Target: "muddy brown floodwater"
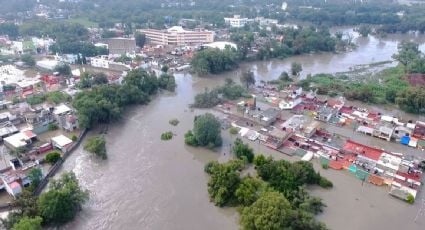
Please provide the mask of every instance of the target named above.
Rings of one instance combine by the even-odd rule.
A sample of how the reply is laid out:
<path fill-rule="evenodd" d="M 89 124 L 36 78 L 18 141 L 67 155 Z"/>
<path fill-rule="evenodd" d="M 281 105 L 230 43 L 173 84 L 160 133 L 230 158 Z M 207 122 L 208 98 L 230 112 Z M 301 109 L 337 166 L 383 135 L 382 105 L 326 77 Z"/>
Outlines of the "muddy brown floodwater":
<path fill-rule="evenodd" d="M 152 229 L 156 230 L 221 229 L 238 229 L 238 216 L 235 210 L 218 208 L 209 202 L 207 191 L 207 177 L 203 171 L 204 164 L 211 160 L 225 161 L 229 157 L 229 146 L 216 152 L 188 147 L 183 144 L 183 134 L 192 127 L 194 115 L 205 111 L 191 111 L 188 107 L 196 93 L 223 83 L 226 77 L 238 79 L 242 70 L 253 69 L 258 80 L 276 79 L 282 70 L 289 70 L 291 61 L 297 61 L 303 64 L 304 73 L 331 73 L 349 70 L 354 65 L 390 60 L 392 54 L 396 51 L 397 43 L 402 39 L 412 39 L 423 44 L 425 37 L 398 35 L 379 40 L 373 37 L 354 39 L 360 47 L 353 52 L 341 54 L 323 54 L 305 55 L 286 59 L 263 62 L 244 63 L 239 70 L 208 78 L 200 78 L 185 74 L 175 74 L 178 86 L 175 94 L 165 94 L 153 99 L 149 105 L 131 108 L 125 115 L 123 120 L 109 127 L 107 137 L 108 160 L 102 161 L 94 158 L 79 148 L 64 164 L 63 170 L 75 172 L 83 187 L 90 190 L 90 200 L 75 220 L 63 229 L 93 230 L 102 229 Z M 361 182 L 346 173 L 329 170 L 320 171 L 334 182 L 335 187 L 329 191 L 316 188 L 311 189 L 314 194 L 323 198 L 328 207 L 318 218 L 323 221 L 332 229 L 354 230 L 359 229 L 386 229 L 390 230 L 407 229 L 425 229 L 425 217 L 421 216 L 415 224 L 413 220 L 419 207 L 419 201 L 411 206 L 389 196 L 384 189 L 366 184 L 362 187 Z M 177 135 L 170 141 L 162 142 L 159 135 L 166 131 L 172 131 Z M 286 158 L 283 154 L 272 153 L 260 146 L 254 146 L 257 151 L 273 155 L 277 158 Z M 181 123 L 175 127 L 168 124 L 169 119 L 178 118 Z M 231 138 L 225 138 L 225 142 L 229 143 Z"/>

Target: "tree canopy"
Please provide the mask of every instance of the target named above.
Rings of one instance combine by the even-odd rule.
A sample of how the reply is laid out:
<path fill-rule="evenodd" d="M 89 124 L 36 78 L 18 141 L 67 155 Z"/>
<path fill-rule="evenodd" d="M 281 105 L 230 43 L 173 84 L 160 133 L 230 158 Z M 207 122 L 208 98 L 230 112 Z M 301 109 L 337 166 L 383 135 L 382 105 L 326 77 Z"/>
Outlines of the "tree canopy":
<path fill-rule="evenodd" d="M 212 74 L 218 74 L 225 71 L 231 70 L 237 67 L 237 62 L 238 60 L 236 50 L 228 47 L 224 50 L 216 49 L 205 49 L 196 53 L 193 58 L 191 62 L 192 67 L 195 72 L 200 75 L 204 75 L 209 73 Z"/>
<path fill-rule="evenodd" d="M 193 131 L 189 131 L 185 136 L 185 143 L 190 145 L 199 146 L 204 146 L 209 148 L 213 148 L 219 146 L 221 146 L 222 142 L 221 133 L 221 124 L 219 120 L 215 116 L 210 113 L 205 114 L 201 115 L 195 117 Z"/>
<path fill-rule="evenodd" d="M 84 145 L 84 149 L 89 152 L 94 154 L 97 156 L 102 157 L 100 158 L 105 159 L 107 158 L 106 145 L 106 141 L 104 137 L 102 136 L 95 136 L 88 138 L 86 144 Z"/>
<path fill-rule="evenodd" d="M 46 223 L 57 224 L 62 224 L 69 221 L 73 219 L 77 213 L 81 208 L 82 204 L 88 199 L 88 192 L 81 189 L 79 185 L 78 180 L 72 172 L 70 173 L 65 173 L 57 180 L 53 180 L 50 185 L 50 190 L 46 192 L 41 194 L 38 200 L 39 213 L 43 219 Z"/>

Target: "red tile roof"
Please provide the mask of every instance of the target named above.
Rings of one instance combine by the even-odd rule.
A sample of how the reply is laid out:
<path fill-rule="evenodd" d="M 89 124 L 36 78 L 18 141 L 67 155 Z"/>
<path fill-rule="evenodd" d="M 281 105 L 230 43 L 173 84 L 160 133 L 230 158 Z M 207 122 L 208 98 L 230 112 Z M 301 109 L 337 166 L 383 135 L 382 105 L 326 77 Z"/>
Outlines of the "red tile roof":
<path fill-rule="evenodd" d="M 368 158 L 373 160 L 378 161 L 380 157 L 383 153 L 384 152 L 383 150 L 371 147 L 359 143 L 353 142 L 355 141 L 348 140 L 345 144 L 343 148 L 343 150 L 348 152 L 353 153 L 364 156 Z"/>

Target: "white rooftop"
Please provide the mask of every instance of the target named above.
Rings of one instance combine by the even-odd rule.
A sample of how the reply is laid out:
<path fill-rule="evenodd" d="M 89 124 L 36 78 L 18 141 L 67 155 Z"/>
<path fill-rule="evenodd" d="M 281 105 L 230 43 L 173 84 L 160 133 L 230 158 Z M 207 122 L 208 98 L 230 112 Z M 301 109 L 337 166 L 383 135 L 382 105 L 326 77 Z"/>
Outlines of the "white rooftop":
<path fill-rule="evenodd" d="M 225 46 L 231 46 L 229 47 L 237 49 L 237 45 L 235 43 L 220 41 L 216 42 L 215 42 L 203 45 L 203 46 L 213 48 L 217 48 L 221 50 L 223 50 L 227 47 Z"/>
<path fill-rule="evenodd" d="M 63 147 L 67 145 L 72 143 L 72 140 L 67 137 L 63 135 L 59 135 L 59 136 L 54 137 L 51 139 L 53 143 L 54 142 L 57 145 L 61 147 Z"/>
<path fill-rule="evenodd" d="M 54 114 L 57 115 L 63 114 L 71 111 L 71 107 L 70 109 L 67 105 L 64 104 L 62 104 L 54 108 Z"/>

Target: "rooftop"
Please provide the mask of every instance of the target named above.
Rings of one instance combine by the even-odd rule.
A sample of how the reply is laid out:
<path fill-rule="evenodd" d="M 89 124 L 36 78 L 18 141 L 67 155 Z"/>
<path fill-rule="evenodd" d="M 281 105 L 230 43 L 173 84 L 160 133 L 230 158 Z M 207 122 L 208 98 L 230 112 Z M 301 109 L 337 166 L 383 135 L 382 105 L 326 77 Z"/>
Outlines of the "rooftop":
<path fill-rule="evenodd" d="M 376 148 L 370 147 L 359 143 L 353 142 L 355 141 L 348 140 L 343 147 L 343 150 L 360 155 L 362 155 L 368 158 L 373 160 L 378 161 L 381 156 L 384 152 L 385 151 Z"/>

